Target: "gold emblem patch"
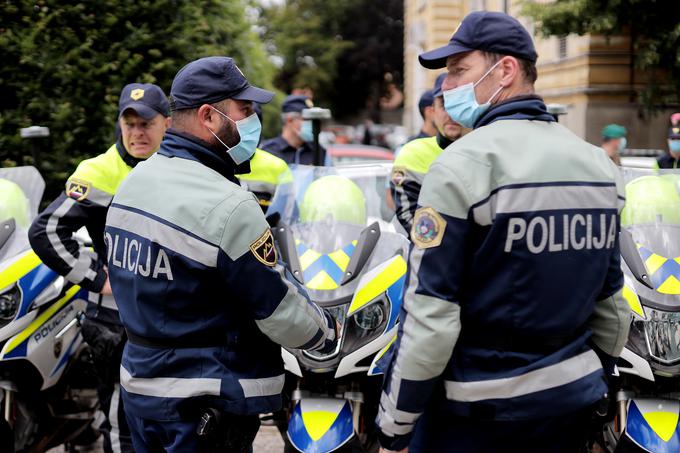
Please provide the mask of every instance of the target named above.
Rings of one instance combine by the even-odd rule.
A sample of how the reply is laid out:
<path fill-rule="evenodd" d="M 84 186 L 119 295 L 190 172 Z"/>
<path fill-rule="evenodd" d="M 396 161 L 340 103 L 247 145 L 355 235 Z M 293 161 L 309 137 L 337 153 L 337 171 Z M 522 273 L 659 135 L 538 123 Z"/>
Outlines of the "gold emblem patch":
<path fill-rule="evenodd" d="M 265 265 L 273 267 L 276 263 L 277 259 L 277 254 L 272 233 L 268 228 L 261 236 L 250 245 L 250 249 L 256 258 Z"/>
<path fill-rule="evenodd" d="M 445 221 L 440 214 L 430 207 L 418 209 L 415 214 L 411 233 L 411 237 L 415 245 L 422 249 L 437 247 L 441 244 L 446 225 Z"/>
<path fill-rule="evenodd" d="M 66 192 L 67 196 L 76 200 L 77 201 L 81 201 L 87 198 L 91 188 L 91 183 L 89 182 L 76 179 L 69 179 L 66 184 Z"/>
<path fill-rule="evenodd" d="M 142 89 L 136 89 L 131 91 L 130 96 L 135 101 L 140 99 L 143 98 L 144 94 L 144 90 Z"/>

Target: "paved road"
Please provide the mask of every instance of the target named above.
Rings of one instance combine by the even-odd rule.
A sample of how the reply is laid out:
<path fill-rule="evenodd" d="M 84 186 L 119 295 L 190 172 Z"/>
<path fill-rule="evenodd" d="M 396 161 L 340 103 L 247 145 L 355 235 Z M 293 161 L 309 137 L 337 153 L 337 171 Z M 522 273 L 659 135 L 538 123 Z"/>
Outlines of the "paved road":
<path fill-rule="evenodd" d="M 282 453 L 284 448 L 284 443 L 277 428 L 272 426 L 262 426 L 260 429 L 253 445 L 253 453 Z M 79 452 L 86 453 L 103 453 L 100 441 L 94 448 L 83 449 L 79 449 Z M 47 453 L 64 453 L 65 451 L 63 447 L 49 449 Z"/>

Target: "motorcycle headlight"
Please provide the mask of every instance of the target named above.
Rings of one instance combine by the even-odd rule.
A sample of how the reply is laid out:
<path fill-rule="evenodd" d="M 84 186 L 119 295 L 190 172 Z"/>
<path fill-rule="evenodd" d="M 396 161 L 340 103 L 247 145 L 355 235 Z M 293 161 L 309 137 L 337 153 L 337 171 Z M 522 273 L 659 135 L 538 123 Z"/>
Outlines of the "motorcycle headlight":
<path fill-rule="evenodd" d="M 0 323 L 7 323 L 15 318 L 21 302 L 21 292 L 18 286 L 15 284 L 0 295 Z"/>
<path fill-rule="evenodd" d="M 379 303 L 375 303 L 366 307 L 358 312 L 352 317 L 356 325 L 363 330 L 371 330 L 375 329 L 381 325 L 386 316 L 384 304 Z"/>
<path fill-rule="evenodd" d="M 646 341 L 650 355 L 661 363 L 670 364 L 680 361 L 680 312 L 666 312 L 645 307 L 649 320 L 643 321 Z"/>

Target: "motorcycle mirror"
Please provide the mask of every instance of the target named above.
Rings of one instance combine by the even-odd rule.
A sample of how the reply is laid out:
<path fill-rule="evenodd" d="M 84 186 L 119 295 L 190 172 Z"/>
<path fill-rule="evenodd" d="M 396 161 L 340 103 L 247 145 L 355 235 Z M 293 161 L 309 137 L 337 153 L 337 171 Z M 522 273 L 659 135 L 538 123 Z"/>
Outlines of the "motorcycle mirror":
<path fill-rule="evenodd" d="M 12 218 L 0 223 L 0 249 L 5 245 L 15 230 L 16 228 L 16 221 Z"/>
<path fill-rule="evenodd" d="M 644 264 L 639 254 L 631 233 L 628 230 L 622 229 L 619 236 L 620 244 L 620 249 L 621 255 L 624 260 L 635 277 L 639 281 L 649 288 L 654 289 L 653 285 L 651 283 Z"/>
<path fill-rule="evenodd" d="M 281 258 L 288 267 L 292 275 L 300 284 L 304 285 L 304 278 L 298 256 L 294 237 L 289 227 L 280 221 L 276 227 L 272 228 L 273 235 L 279 247 Z"/>
<path fill-rule="evenodd" d="M 380 236 L 380 228 L 378 222 L 374 222 L 374 223 L 365 228 L 360 234 L 356 247 L 351 257 L 344 275 L 341 285 L 342 286 L 354 279 L 359 273 L 367 262 Z"/>

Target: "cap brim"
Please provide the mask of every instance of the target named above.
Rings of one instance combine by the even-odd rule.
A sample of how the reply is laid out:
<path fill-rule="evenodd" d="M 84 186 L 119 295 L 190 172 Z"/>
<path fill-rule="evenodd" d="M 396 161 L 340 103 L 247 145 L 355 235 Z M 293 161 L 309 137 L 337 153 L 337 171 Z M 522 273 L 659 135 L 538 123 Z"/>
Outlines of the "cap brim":
<path fill-rule="evenodd" d="M 274 93 L 263 89 L 252 86 L 248 86 L 247 88 L 235 95 L 231 96 L 232 99 L 256 102 L 260 104 L 267 104 L 273 99 Z"/>
<path fill-rule="evenodd" d="M 123 116 L 126 111 L 131 110 L 135 111 L 138 115 L 144 119 L 149 120 L 153 119 L 155 116 L 161 113 L 145 104 L 139 103 L 133 103 L 127 105 L 119 114 L 119 120 Z"/>
<path fill-rule="evenodd" d="M 473 49 L 457 44 L 452 44 L 450 43 L 442 47 L 424 53 L 419 56 L 419 61 L 422 66 L 428 69 L 440 69 L 446 67 L 446 62 L 448 57 L 459 54 L 472 51 Z"/>

